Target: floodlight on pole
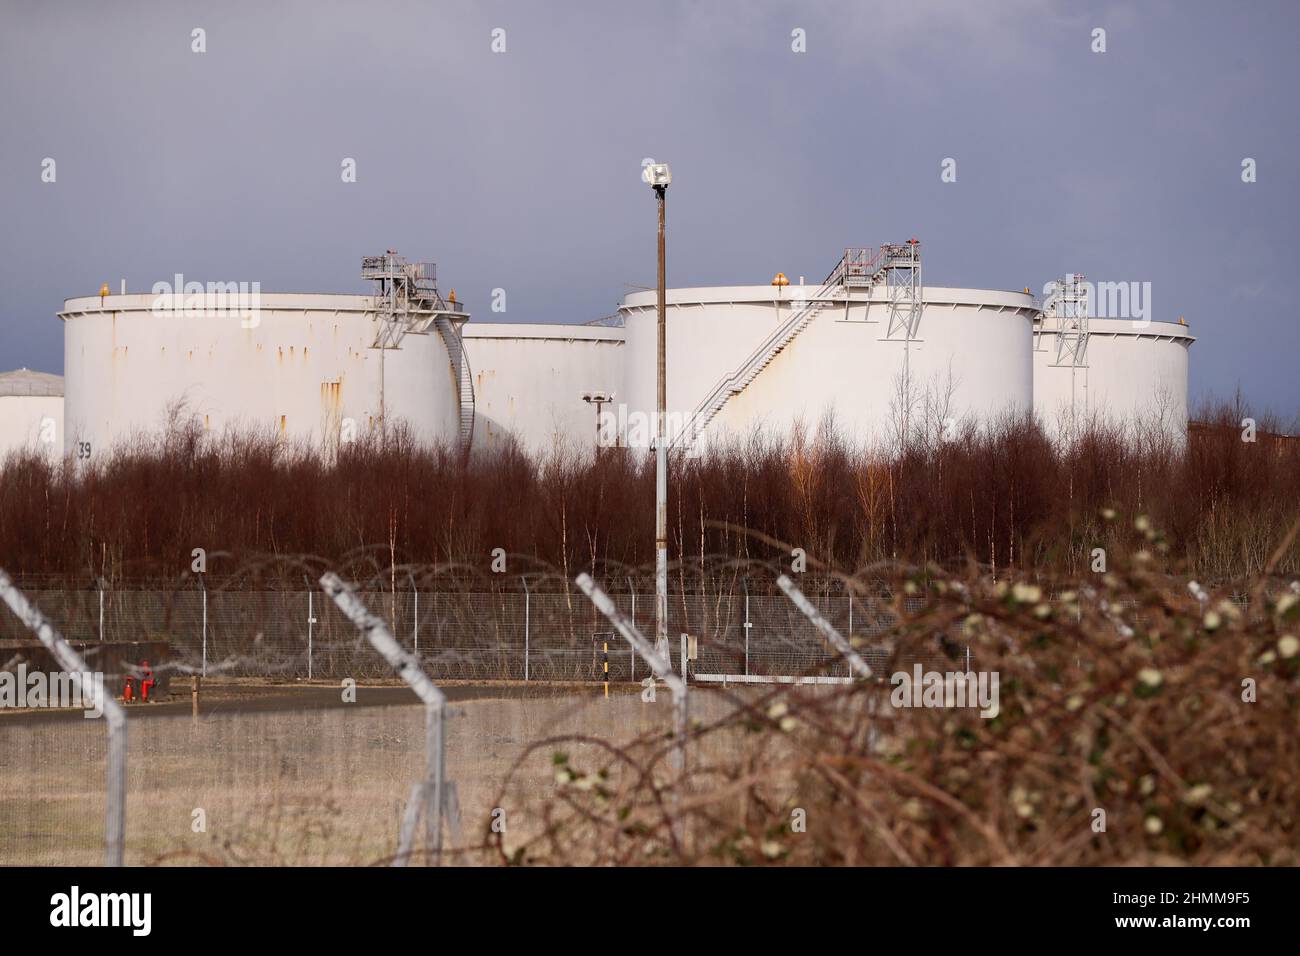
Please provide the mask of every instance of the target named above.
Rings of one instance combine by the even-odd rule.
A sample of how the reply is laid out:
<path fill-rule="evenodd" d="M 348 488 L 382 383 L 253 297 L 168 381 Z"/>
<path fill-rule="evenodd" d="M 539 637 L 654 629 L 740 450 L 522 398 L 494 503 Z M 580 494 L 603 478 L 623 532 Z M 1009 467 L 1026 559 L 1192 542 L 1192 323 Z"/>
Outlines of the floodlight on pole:
<path fill-rule="evenodd" d="M 671 182 L 671 171 L 668 164 L 650 162 L 643 165 L 642 180 L 657 190 L 662 187 L 667 187 Z"/>
<path fill-rule="evenodd" d="M 665 210 L 666 190 L 672 179 L 669 165 L 651 161 L 643 164 L 642 178 L 656 193 L 658 205 L 657 341 L 656 472 L 656 602 L 655 615 L 656 650 L 667 655 L 668 642 L 667 559 L 667 439 L 665 426 L 666 414 L 666 299 Z"/>

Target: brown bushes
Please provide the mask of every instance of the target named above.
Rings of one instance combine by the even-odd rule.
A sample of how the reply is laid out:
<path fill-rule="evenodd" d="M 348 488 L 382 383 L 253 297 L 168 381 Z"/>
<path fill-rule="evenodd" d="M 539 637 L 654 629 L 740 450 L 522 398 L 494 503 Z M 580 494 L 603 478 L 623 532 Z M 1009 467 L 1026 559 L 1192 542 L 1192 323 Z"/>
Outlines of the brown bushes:
<path fill-rule="evenodd" d="M 939 573 L 886 572 L 898 624 L 885 639 L 865 639 L 864 647 L 890 649 L 893 657 L 869 679 L 835 687 L 775 685 L 737 690 L 692 689 L 693 725 L 684 776 L 669 769 L 669 744 L 661 730 L 615 750 L 578 734 L 538 742 L 519 764 L 520 772 L 553 761 L 559 791 L 543 811 L 545 833 L 523 841 L 482 829 L 501 862 L 578 865 L 765 863 L 808 865 L 1295 865 L 1300 859 L 1300 751 L 1293 728 L 1300 697 L 1300 595 L 1289 589 L 1245 603 L 1169 591 L 1140 549 L 1131 564 L 1116 554 L 1112 571 L 1075 590 L 1064 578 L 1046 587 Z M 920 707 L 899 689 L 910 645 L 932 642 L 935 633 L 959 633 L 972 658 L 956 645 L 934 671 L 999 676 L 996 713 L 938 697 Z M 522 784 L 511 779 L 495 805 L 516 805 Z M 851 585 L 876 594 L 876 580 Z M 1128 537 L 1129 523 L 1115 522 L 1117 536 Z"/>
<path fill-rule="evenodd" d="M 12 455 L 0 469 L 0 564 L 22 577 L 68 581 L 159 579 L 188 572 L 194 547 L 208 551 L 210 575 L 220 578 L 255 554 L 314 555 L 336 563 L 369 548 L 381 564 L 460 562 L 486 567 L 494 547 L 514 555 L 511 571 L 539 562 L 570 576 L 587 567 L 599 574 L 652 561 L 653 460 L 640 450 L 607 449 L 597 458 L 560 452 L 534 459 L 514 449 L 465 461 L 451 448 L 418 446 L 399 430 L 383 445 L 370 439 L 345 446 L 334 463 L 273 437 L 247 433 L 216 436 L 181 427 L 91 463 L 50 463 L 34 455 Z M 829 424 L 784 444 L 755 435 L 698 459 L 676 459 L 669 484 L 672 557 L 690 563 L 705 555 L 776 560 L 784 554 L 762 539 L 788 542 L 847 572 L 886 559 L 1074 572 L 1087 568 L 1091 549 L 1112 543 L 1100 509 L 1147 514 L 1168 533 L 1169 557 L 1182 568 L 1210 580 L 1225 581 L 1257 573 L 1300 511 L 1300 442 L 1261 435 L 1255 443 L 1241 441 L 1241 408 L 1225 407 L 1203 413 L 1184 450 L 1162 440 L 1094 423 L 1068 446 L 1056 445 L 1029 419 L 1010 418 L 884 454 L 848 446 Z M 1300 549 L 1293 544 L 1279 562 L 1279 573 L 1300 571 Z"/>

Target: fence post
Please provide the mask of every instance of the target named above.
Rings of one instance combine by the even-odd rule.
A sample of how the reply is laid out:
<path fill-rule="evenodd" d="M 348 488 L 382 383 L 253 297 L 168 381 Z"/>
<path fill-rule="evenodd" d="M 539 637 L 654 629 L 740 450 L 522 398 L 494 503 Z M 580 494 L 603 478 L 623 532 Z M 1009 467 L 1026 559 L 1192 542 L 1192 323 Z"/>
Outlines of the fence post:
<path fill-rule="evenodd" d="M 750 632 L 753 626 L 750 617 L 750 597 L 747 578 L 742 579 L 744 591 L 744 622 L 743 627 L 745 639 L 745 667 L 744 672 L 747 677 L 749 675 L 750 647 Z"/>
<path fill-rule="evenodd" d="M 99 606 L 99 642 L 104 643 L 104 602 L 103 579 L 100 577 L 98 586 Z"/>
<path fill-rule="evenodd" d="M 313 627 L 315 622 L 313 602 L 314 592 L 310 590 L 308 592 L 308 642 L 307 679 L 311 680 L 313 676 Z"/>
<path fill-rule="evenodd" d="M 635 581 L 630 575 L 628 578 L 631 601 L 631 605 L 630 622 L 634 628 L 636 625 L 636 602 Z M 635 684 L 635 670 L 636 654 L 634 650 L 630 655 L 630 680 Z"/>
<path fill-rule="evenodd" d="M 530 631 L 530 594 L 527 581 L 525 576 L 521 575 L 521 581 L 524 587 L 525 595 L 524 646 L 524 679 L 526 683 L 529 679 L 529 653 Z"/>
<path fill-rule="evenodd" d="M 618 609 L 612 599 L 596 585 L 590 575 L 583 573 L 576 578 L 577 585 L 625 638 L 634 649 L 646 659 L 654 674 L 669 685 L 673 696 L 673 739 L 672 762 L 673 769 L 680 772 L 685 768 L 685 741 L 687 729 L 687 686 L 681 677 L 672 671 L 670 660 L 664 657 Z"/>
<path fill-rule="evenodd" d="M 201 676 L 206 677 L 207 651 L 207 608 L 206 589 L 203 574 L 199 573 L 198 578 L 201 591 L 202 609 L 202 647 Z"/>
<path fill-rule="evenodd" d="M 787 575 L 782 574 L 777 580 L 777 584 L 802 613 L 811 621 L 818 630 L 848 661 L 853 670 L 864 678 L 870 678 L 872 674 L 871 669 L 837 630 L 827 621 Z"/>
<path fill-rule="evenodd" d="M 848 629 L 850 641 L 853 636 L 853 598 L 852 589 L 847 586 L 845 588 L 848 605 Z M 849 676 L 851 676 L 851 665 L 849 668 Z"/>
<path fill-rule="evenodd" d="M 4 571 L 0 569 L 0 596 L 51 653 L 60 667 L 80 683 L 83 701 L 89 698 L 92 708 L 101 710 L 106 720 L 108 736 L 107 773 L 106 866 L 122 867 L 124 858 L 127 768 L 127 732 L 125 712 L 110 693 L 103 692 L 102 685 L 93 680 L 87 684 L 83 676 L 90 673 L 81 657 L 67 642 L 38 608 L 29 602 Z"/>
<path fill-rule="evenodd" d="M 382 618 L 372 614 L 352 589 L 333 572 L 328 572 L 320 578 L 321 587 L 425 704 L 426 728 L 426 768 L 424 784 L 414 786 L 404 814 L 398 850 L 393 866 L 405 866 L 409 859 L 415 829 L 421 810 L 425 816 L 426 841 L 433 853 L 435 864 L 441 860 L 446 781 L 445 770 L 445 736 L 446 698 L 425 673 L 414 654 L 406 651 L 393 636 Z"/>

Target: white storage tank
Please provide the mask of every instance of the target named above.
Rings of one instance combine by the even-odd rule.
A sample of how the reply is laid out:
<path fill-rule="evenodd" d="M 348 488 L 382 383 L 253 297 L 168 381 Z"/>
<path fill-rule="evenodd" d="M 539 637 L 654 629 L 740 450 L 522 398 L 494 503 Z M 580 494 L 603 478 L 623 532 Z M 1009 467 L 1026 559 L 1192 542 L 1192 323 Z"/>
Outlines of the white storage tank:
<path fill-rule="evenodd" d="M 0 373 L 0 461 L 12 451 L 33 450 L 57 458 L 63 453 L 64 403 L 64 385 L 62 376 L 22 368 Z"/>
<path fill-rule="evenodd" d="M 509 323 L 469 323 L 461 330 L 473 375 L 475 395 L 474 449 L 497 450 L 512 440 L 529 453 L 542 454 L 556 450 L 590 451 L 596 444 L 597 416 L 619 401 L 623 388 L 623 329 L 614 327 Z"/>
<path fill-rule="evenodd" d="M 103 295 L 68 299 L 60 316 L 64 324 L 66 397 L 64 447 L 72 454 L 81 448 L 96 456 L 136 434 L 155 433 L 173 420 L 192 420 L 211 430 L 251 428 L 302 440 L 325 451 L 376 428 L 381 420 L 406 423 L 420 441 L 456 442 L 461 430 L 458 382 L 446 342 L 435 328 L 404 334 L 395 348 L 375 349 L 378 322 L 374 297 L 365 295 L 261 293 L 255 311 L 160 309 L 156 294 Z"/>
<path fill-rule="evenodd" d="M 1134 435 L 1156 428 L 1181 442 L 1185 438 L 1188 419 L 1189 351 L 1194 339 L 1185 323 L 1155 322 L 1138 323 L 1130 320 L 1090 318 L 1081 362 L 1070 361 L 1069 350 L 1058 349 L 1059 331 L 1050 315 L 1034 338 L 1034 409 L 1041 423 L 1051 435 L 1067 434 L 1071 424 L 1080 425 L 1089 421 L 1124 428 Z"/>
<path fill-rule="evenodd" d="M 836 290 L 795 284 L 672 289 L 667 291 L 667 400 L 669 433 L 684 432 L 683 444 L 697 428 L 700 448 L 725 435 L 743 437 L 756 427 L 774 436 L 788 436 L 797 421 L 812 432 L 829 412 L 846 439 L 857 444 L 896 446 L 905 414 L 909 430 L 941 428 L 1031 410 L 1033 399 L 1032 338 L 1036 305 L 1025 293 L 923 286 L 919 290 L 919 307 L 910 334 L 884 283 L 867 288 L 841 286 Z M 650 412 L 655 406 L 656 360 L 656 293 L 640 292 L 626 296 L 619 310 L 626 317 L 627 365 L 625 385 L 630 414 Z M 823 305 L 804 314 L 805 299 Z"/>

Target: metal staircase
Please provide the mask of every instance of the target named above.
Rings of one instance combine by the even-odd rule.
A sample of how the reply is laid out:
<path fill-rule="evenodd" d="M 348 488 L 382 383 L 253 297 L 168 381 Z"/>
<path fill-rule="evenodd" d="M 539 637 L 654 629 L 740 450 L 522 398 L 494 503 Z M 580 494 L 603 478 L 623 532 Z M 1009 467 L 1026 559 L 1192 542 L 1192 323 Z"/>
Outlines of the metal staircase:
<path fill-rule="evenodd" d="M 462 451 L 468 451 L 471 447 L 475 417 L 475 398 L 472 373 L 461 335 L 456 325 L 446 315 L 440 315 L 435 320 L 435 324 L 445 344 L 457 380 L 459 393 L 459 435 Z"/>
<path fill-rule="evenodd" d="M 910 341 L 919 326 L 921 296 L 920 287 L 919 242 L 911 240 L 906 244 L 883 245 L 876 251 L 866 248 L 848 248 L 822 286 L 810 296 L 804 306 L 796 310 L 773 330 L 733 373 L 720 379 L 696 408 L 682 430 L 672 441 L 671 446 L 693 450 L 705 430 L 731 398 L 745 388 L 826 308 L 847 301 L 851 290 L 870 290 L 883 282 L 890 290 L 891 333 L 897 321 Z M 894 275 L 906 272 L 906 282 L 897 281 Z"/>
<path fill-rule="evenodd" d="M 384 388 L 384 356 L 387 350 L 399 348 L 405 335 L 427 335 L 430 327 L 436 328 L 444 343 L 457 386 L 459 411 L 459 437 L 462 450 L 469 451 L 473 433 L 475 402 L 472 375 L 459 328 L 469 317 L 460 302 L 442 297 L 436 286 L 436 265 L 429 262 L 409 262 L 393 250 L 389 250 L 382 256 L 362 257 L 362 277 L 375 282 L 376 335 L 371 347 L 380 350 L 380 423 L 383 430 L 386 415 Z"/>
<path fill-rule="evenodd" d="M 1085 275 L 1079 274 L 1068 274 L 1054 282 L 1052 291 L 1043 305 L 1043 321 L 1041 325 L 1047 330 L 1057 332 L 1055 366 L 1087 367 L 1087 346 L 1090 333 L 1088 299 L 1088 288 Z M 1048 319 L 1053 320 L 1054 328 L 1047 326 Z"/>
<path fill-rule="evenodd" d="M 1035 335 L 1036 349 L 1042 332 L 1054 332 L 1056 336 L 1055 360 L 1049 363 L 1050 367 L 1070 369 L 1070 398 L 1065 426 L 1068 433 L 1073 431 L 1081 414 L 1086 414 L 1089 407 L 1089 367 L 1087 353 L 1090 331 L 1089 286 L 1083 274 L 1070 273 L 1054 281 L 1051 292 L 1043 304 Z"/>
<path fill-rule="evenodd" d="M 796 310 L 769 335 L 732 374 L 723 377 L 696 408 L 680 433 L 673 439 L 670 447 L 693 448 L 700 436 L 733 395 L 740 392 L 754 380 L 775 358 L 824 308 L 847 295 L 847 288 L 836 281 L 828 280 L 807 302 L 802 308 Z"/>

